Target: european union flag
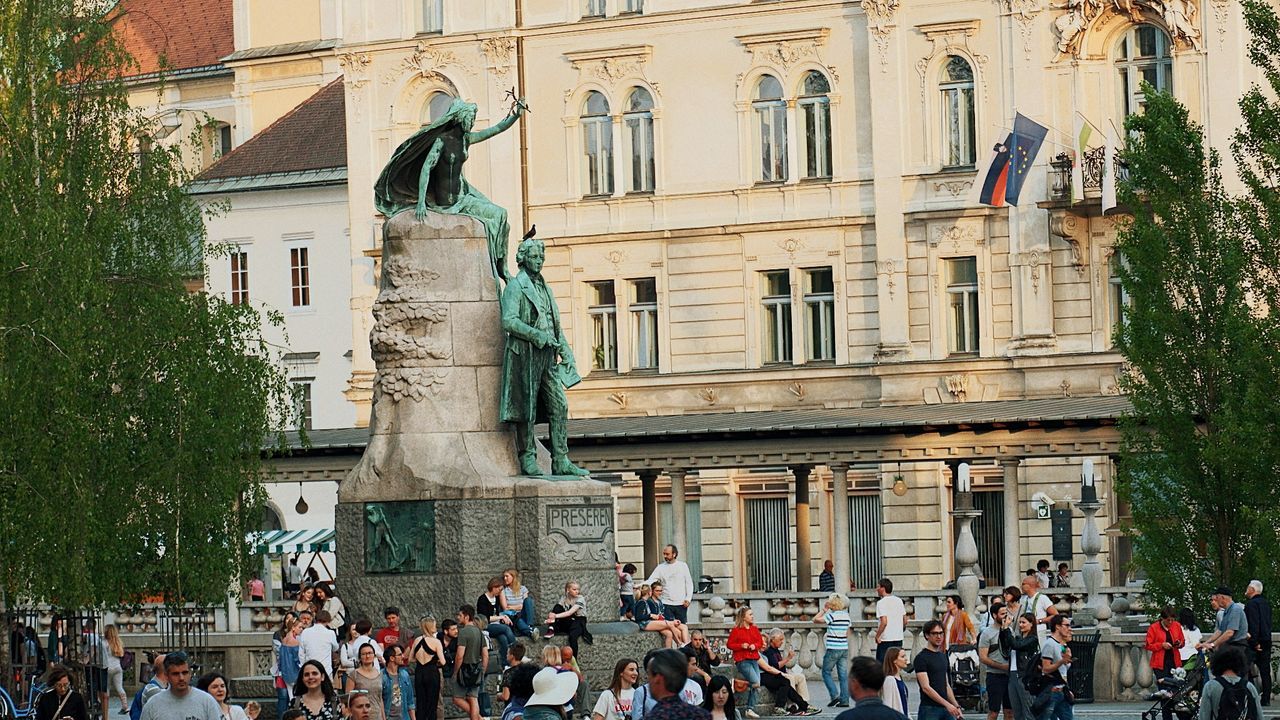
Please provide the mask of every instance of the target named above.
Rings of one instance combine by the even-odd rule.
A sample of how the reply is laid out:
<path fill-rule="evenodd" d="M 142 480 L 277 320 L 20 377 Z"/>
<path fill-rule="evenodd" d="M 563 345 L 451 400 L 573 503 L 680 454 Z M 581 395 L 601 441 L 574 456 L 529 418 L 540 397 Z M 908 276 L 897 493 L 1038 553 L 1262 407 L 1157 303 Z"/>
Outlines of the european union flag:
<path fill-rule="evenodd" d="M 1015 118 L 1011 139 L 1008 177 L 1004 200 L 1011 205 L 1017 205 L 1021 190 L 1048 132 L 1047 128 L 1018 113 Z"/>

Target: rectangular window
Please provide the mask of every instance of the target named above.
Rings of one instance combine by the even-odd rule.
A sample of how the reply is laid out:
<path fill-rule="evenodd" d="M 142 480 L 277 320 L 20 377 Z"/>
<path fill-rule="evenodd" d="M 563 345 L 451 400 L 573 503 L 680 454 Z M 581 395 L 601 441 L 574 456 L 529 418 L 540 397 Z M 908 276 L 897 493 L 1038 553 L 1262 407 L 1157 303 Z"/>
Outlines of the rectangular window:
<path fill-rule="evenodd" d="M 883 575 L 882 566 L 883 552 L 881 542 L 881 529 L 884 524 L 882 516 L 881 497 L 877 494 L 849 495 L 849 538 L 851 566 L 849 575 L 857 588 L 872 588 Z"/>
<path fill-rule="evenodd" d="M 247 304 L 249 300 L 249 262 L 248 253 L 242 250 L 233 250 L 230 254 L 230 272 L 231 304 Z"/>
<path fill-rule="evenodd" d="M 978 293 L 976 257 L 946 259 L 946 275 L 947 285 L 949 352 L 953 354 L 975 354 L 979 352 L 979 324 Z"/>
<path fill-rule="evenodd" d="M 804 123 L 806 159 L 805 178 L 829 178 L 832 174 L 831 166 L 830 127 L 830 106 L 825 97 L 816 100 L 810 99 L 801 102 Z"/>
<path fill-rule="evenodd" d="M 583 14 L 584 17 L 605 17 L 605 0 L 585 0 L 585 4 Z"/>
<path fill-rule="evenodd" d="M 443 31 L 443 6 L 444 0 L 421 0 L 420 9 L 420 32 L 425 33 L 439 33 Z"/>
<path fill-rule="evenodd" d="M 655 161 L 653 143 L 653 119 L 649 112 L 631 113 L 624 116 L 626 135 L 630 145 L 631 164 L 630 192 L 653 192 L 655 187 Z"/>
<path fill-rule="evenodd" d="M 749 590 L 771 592 L 781 590 L 790 590 L 792 582 L 790 548 L 791 542 L 787 531 L 792 525 L 787 498 L 752 498 L 744 501 Z"/>
<path fill-rule="evenodd" d="M 608 115 L 601 117 L 593 117 L 583 121 L 584 141 L 587 185 L 585 189 L 587 196 L 613 195 L 614 187 L 613 181 L 612 124 Z"/>
<path fill-rule="evenodd" d="M 1122 261 L 1118 254 L 1113 254 L 1110 259 L 1109 266 L 1108 286 L 1109 292 L 1109 308 L 1110 332 L 1114 335 L 1123 325 L 1125 318 L 1125 312 L 1130 303 L 1129 297 L 1122 284 L 1119 271 Z"/>
<path fill-rule="evenodd" d="M 588 310 L 593 330 L 592 364 L 593 370 L 617 370 L 617 311 L 614 285 L 612 281 L 589 283 L 590 303 Z"/>
<path fill-rule="evenodd" d="M 291 286 L 293 307 L 310 307 L 309 264 L 309 252 L 307 247 L 296 247 L 290 249 Z"/>
<path fill-rule="evenodd" d="M 763 350 L 765 363 L 790 363 L 792 359 L 792 325 L 791 290 L 789 272 L 785 270 L 762 272 L 763 290 L 762 294 L 763 316 Z"/>
<path fill-rule="evenodd" d="M 832 269 L 828 268 L 804 270 L 806 284 L 804 297 L 806 332 L 806 355 L 808 360 L 822 361 L 835 359 L 834 306 L 834 290 Z"/>
<path fill-rule="evenodd" d="M 656 369 L 658 365 L 658 338 L 657 315 L 658 306 L 655 279 L 651 278 L 631 280 L 631 299 L 630 310 L 632 321 L 632 369 Z"/>
<path fill-rule="evenodd" d="M 623 0 L 622 5 L 622 13 L 639 13 L 643 12 L 643 0 Z"/>
<path fill-rule="evenodd" d="M 307 430 L 313 429 L 312 384 L 313 378 L 303 378 L 292 381 L 295 392 L 295 409 L 297 421 L 300 427 Z"/>
<path fill-rule="evenodd" d="M 946 152 L 945 165 L 949 167 L 965 167 L 974 165 L 976 161 L 976 130 L 974 126 L 975 109 L 973 84 L 969 84 L 962 86 L 943 89 L 943 96 L 945 123 Z"/>
<path fill-rule="evenodd" d="M 755 104 L 757 115 L 760 146 L 761 182 L 785 182 L 788 176 L 786 112 L 786 105 L 779 101 L 759 102 Z"/>
<path fill-rule="evenodd" d="M 232 149 L 232 129 L 230 125 L 223 124 L 218 127 L 218 146 L 216 149 L 217 156 L 220 157 L 229 153 Z"/>

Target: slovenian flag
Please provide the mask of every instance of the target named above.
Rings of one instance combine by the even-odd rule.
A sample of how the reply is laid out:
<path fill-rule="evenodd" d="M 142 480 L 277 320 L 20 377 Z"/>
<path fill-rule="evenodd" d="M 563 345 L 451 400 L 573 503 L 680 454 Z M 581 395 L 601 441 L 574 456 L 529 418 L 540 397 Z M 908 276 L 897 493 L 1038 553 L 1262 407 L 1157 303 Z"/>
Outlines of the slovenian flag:
<path fill-rule="evenodd" d="M 988 168 L 981 192 L 979 202 L 983 204 L 998 207 L 1004 206 L 1008 176 L 1010 149 L 1012 145 L 1012 133 L 1004 141 L 996 145 L 993 149 L 993 157 Z"/>
<path fill-rule="evenodd" d="M 987 172 L 979 199 L 981 203 L 997 207 L 1007 204 L 1017 206 L 1020 194 L 1048 132 L 1047 128 L 1018 113 L 1015 118 L 1013 130 L 1003 142 L 995 146 L 993 158 Z"/>

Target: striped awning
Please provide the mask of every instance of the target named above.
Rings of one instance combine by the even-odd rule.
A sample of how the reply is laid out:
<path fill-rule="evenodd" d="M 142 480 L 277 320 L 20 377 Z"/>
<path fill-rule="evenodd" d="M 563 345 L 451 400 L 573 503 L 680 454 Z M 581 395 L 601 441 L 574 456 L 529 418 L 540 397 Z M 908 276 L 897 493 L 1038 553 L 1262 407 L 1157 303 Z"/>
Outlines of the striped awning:
<path fill-rule="evenodd" d="M 333 552 L 335 532 L 332 528 L 321 528 L 319 529 L 285 530 L 266 531 L 254 534 L 251 540 L 257 553 L 273 554 L 319 552 Z"/>

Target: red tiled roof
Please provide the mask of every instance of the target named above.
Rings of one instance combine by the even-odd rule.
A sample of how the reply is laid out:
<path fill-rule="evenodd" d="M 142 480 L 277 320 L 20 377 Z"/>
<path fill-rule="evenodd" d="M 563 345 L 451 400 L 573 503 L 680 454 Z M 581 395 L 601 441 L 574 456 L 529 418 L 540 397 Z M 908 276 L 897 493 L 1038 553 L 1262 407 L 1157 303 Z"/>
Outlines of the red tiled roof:
<path fill-rule="evenodd" d="M 118 36 L 139 67 L 130 74 L 150 74 L 165 70 L 179 70 L 218 65 L 221 59 L 234 51 L 234 37 L 232 0 L 122 0 L 112 12 Z"/>
<path fill-rule="evenodd" d="M 346 167 L 345 88 L 340 77 L 320 90 L 301 104 L 222 158 L 200 174 L 197 180 L 209 180 L 333 168 Z"/>

